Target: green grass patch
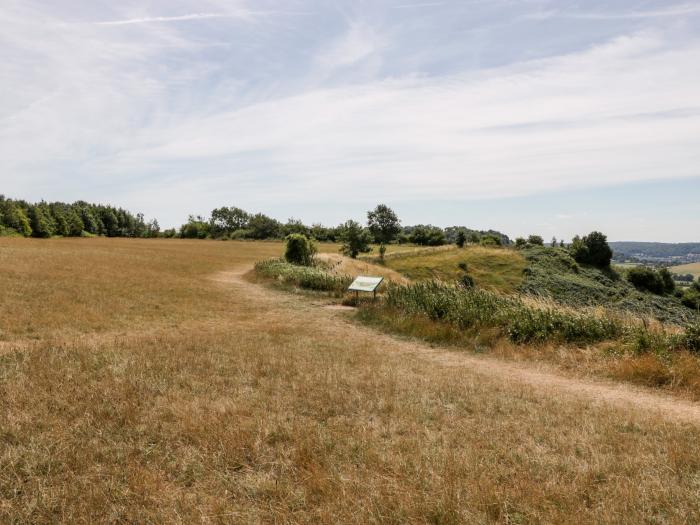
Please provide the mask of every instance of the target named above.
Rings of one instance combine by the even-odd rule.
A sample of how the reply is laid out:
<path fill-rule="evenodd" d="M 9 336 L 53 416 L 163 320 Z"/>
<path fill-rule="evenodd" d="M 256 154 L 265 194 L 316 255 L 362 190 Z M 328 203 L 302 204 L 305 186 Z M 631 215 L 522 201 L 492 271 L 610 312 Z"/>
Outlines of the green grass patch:
<path fill-rule="evenodd" d="M 523 272 L 527 264 L 525 259 L 519 252 L 502 248 L 491 248 L 476 246 L 469 246 L 462 249 L 455 247 L 422 250 L 397 254 L 386 258 L 385 265 L 414 281 L 437 280 L 448 282 L 455 282 L 466 273 L 473 278 L 477 286 L 485 289 L 507 293 L 514 292 L 523 282 Z M 466 265 L 466 272 L 460 266 Z"/>

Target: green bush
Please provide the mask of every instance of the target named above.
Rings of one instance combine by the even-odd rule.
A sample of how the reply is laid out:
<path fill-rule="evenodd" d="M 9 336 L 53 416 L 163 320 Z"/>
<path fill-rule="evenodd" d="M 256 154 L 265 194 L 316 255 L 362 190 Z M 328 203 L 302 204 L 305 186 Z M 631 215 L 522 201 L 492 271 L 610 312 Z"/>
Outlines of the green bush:
<path fill-rule="evenodd" d="M 687 349 L 696 352 L 700 352 L 700 323 L 687 327 L 684 337 L 685 341 L 685 345 Z"/>
<path fill-rule="evenodd" d="M 285 258 L 287 262 L 298 265 L 305 266 L 312 266 L 317 249 L 315 243 L 307 238 L 305 235 L 298 233 L 294 233 L 286 236 L 286 243 Z"/>
<path fill-rule="evenodd" d="M 651 268 L 645 267 L 633 267 L 628 270 L 627 275 L 627 280 L 639 290 L 646 291 L 659 295 L 663 294 L 665 290 L 664 282 L 661 276 L 656 271 Z"/>
<path fill-rule="evenodd" d="M 604 234 L 595 231 L 582 238 L 578 236 L 573 238 L 570 250 L 572 256 L 578 263 L 587 264 L 601 268 L 609 268 L 613 253 L 607 242 L 607 238 Z"/>
<path fill-rule="evenodd" d="M 502 243 L 501 238 L 490 234 L 488 234 L 481 237 L 480 242 L 481 246 L 500 246 Z"/>

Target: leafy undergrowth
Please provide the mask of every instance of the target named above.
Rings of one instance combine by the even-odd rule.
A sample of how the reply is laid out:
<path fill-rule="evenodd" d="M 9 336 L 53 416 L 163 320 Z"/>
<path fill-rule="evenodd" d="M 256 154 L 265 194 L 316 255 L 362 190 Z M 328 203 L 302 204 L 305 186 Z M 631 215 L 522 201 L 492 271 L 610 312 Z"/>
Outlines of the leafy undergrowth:
<path fill-rule="evenodd" d="M 522 282 L 526 261 L 519 252 L 500 248 L 492 248 L 477 246 L 469 246 L 464 248 L 444 247 L 418 250 L 413 252 L 399 253 L 386 257 L 385 265 L 413 280 L 428 280 L 437 279 L 445 281 L 456 281 L 466 273 L 472 277 L 478 286 L 490 290 L 506 293 L 515 292 Z"/>
<path fill-rule="evenodd" d="M 295 265 L 287 262 L 282 259 L 269 259 L 255 263 L 255 273 L 264 278 L 270 279 L 282 285 L 296 287 L 308 290 L 330 292 L 336 294 L 343 294 L 353 280 L 350 276 L 333 274 L 320 267 L 312 266 L 311 267 Z"/>
<path fill-rule="evenodd" d="M 601 307 L 614 309 L 638 317 L 651 317 L 663 322 L 684 325 L 698 320 L 697 313 L 681 304 L 677 298 L 669 296 L 660 296 L 638 290 L 614 271 L 609 269 L 605 270 L 577 264 L 565 249 L 537 247 L 522 251 L 527 263 L 524 280 L 519 289 L 522 292 L 533 296 L 549 298 L 563 305 L 574 307 Z"/>

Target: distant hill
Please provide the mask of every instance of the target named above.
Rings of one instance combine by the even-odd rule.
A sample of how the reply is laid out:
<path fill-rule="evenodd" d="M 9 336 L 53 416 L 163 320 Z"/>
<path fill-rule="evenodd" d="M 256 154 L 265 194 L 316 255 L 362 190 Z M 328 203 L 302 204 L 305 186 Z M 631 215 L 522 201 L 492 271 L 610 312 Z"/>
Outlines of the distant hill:
<path fill-rule="evenodd" d="M 634 261 L 661 264 L 671 264 L 676 265 L 696 262 L 700 262 L 700 243 L 669 243 L 647 242 L 609 242 L 614 254 L 615 261 Z"/>

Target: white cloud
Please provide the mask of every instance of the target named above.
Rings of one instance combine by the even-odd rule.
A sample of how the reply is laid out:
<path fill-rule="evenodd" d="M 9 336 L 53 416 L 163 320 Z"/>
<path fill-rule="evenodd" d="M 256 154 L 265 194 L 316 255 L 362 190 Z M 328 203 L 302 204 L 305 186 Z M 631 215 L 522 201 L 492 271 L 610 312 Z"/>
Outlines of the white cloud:
<path fill-rule="evenodd" d="M 196 13 L 174 16 L 167 16 L 145 17 L 122 20 L 118 20 L 98 22 L 95 24 L 108 26 L 112 25 L 116 26 L 121 25 L 127 25 L 148 23 L 173 22 L 199 20 L 218 18 L 228 18 L 235 16 L 246 17 L 249 13 L 242 12 L 238 15 L 234 15 L 221 13 Z"/>
<path fill-rule="evenodd" d="M 308 45 L 306 62 L 295 79 L 278 72 L 290 59 L 281 46 L 265 47 L 280 33 L 302 32 L 282 16 L 243 34 L 243 27 L 222 27 L 222 35 L 243 35 L 212 50 L 223 37 L 187 33 L 182 24 L 153 23 L 231 14 L 210 1 L 200 14 L 156 16 L 131 12 L 110 12 L 97 19 L 113 20 L 113 27 L 69 21 L 19 2 L 0 8 L 5 30 L 0 35 L 0 178 L 3 193 L 32 198 L 121 198 L 152 207 L 145 210 L 162 216 L 165 209 L 203 212 L 227 198 L 242 203 L 318 199 L 341 202 L 366 187 L 379 199 L 474 199 L 665 178 L 700 176 L 700 41 L 650 29 L 550 58 L 517 61 L 504 66 L 426 74 L 419 69 L 343 82 L 344 71 L 384 61 L 389 48 L 396 54 L 395 35 L 380 24 L 354 19 L 336 38 Z M 268 71 L 250 88 L 247 82 L 271 63 Z M 247 11 L 241 3 L 231 13 Z M 169 202 L 157 205 L 165 194 Z"/>
<path fill-rule="evenodd" d="M 384 40 L 379 34 L 366 24 L 354 22 L 350 24 L 345 34 L 337 38 L 318 54 L 316 60 L 319 66 L 324 70 L 330 70 L 353 65 L 379 52 L 384 44 Z"/>

